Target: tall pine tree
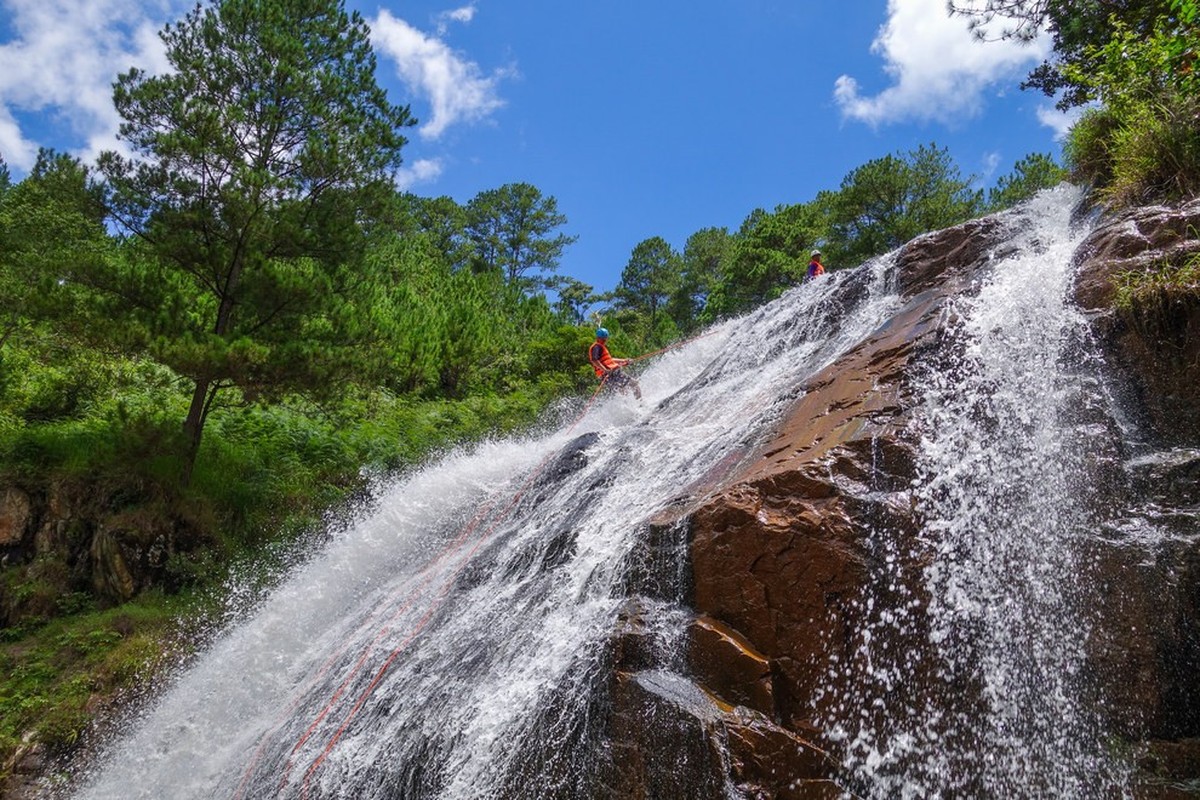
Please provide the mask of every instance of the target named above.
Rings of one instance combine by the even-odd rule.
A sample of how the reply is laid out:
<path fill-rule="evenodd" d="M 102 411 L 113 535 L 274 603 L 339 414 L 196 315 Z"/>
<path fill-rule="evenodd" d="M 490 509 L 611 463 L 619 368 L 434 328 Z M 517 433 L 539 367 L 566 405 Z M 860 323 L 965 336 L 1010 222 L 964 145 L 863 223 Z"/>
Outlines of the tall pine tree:
<path fill-rule="evenodd" d="M 145 245 L 114 282 L 160 285 L 157 306 L 126 309 L 141 327 L 153 355 L 193 382 L 192 401 L 184 425 L 187 443 L 184 482 L 188 480 L 208 413 L 220 391 L 237 386 L 251 398 L 298 389 L 319 390 L 347 375 L 352 345 L 370 332 L 369 321 L 361 318 L 362 292 L 371 288 L 359 269 L 364 245 L 362 225 L 389 194 L 405 140 L 400 131 L 414 122 L 407 107 L 393 106 L 377 83 L 368 27 L 357 12 L 348 15 L 341 0 L 214 0 L 161 32 L 171 70 L 159 76 L 135 69 L 119 77 L 113 96 L 131 157 L 108 151 L 98 163 L 111 188 L 113 213 L 126 230 Z"/>

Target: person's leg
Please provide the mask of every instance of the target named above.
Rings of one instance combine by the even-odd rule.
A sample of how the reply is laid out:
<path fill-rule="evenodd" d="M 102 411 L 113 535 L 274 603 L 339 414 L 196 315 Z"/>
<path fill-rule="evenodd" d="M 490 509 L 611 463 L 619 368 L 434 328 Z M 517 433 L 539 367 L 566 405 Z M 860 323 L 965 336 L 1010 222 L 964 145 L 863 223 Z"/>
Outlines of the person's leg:
<path fill-rule="evenodd" d="M 623 392 L 633 391 L 637 399 L 641 399 L 640 387 L 635 379 L 631 378 L 618 368 L 609 373 L 608 382 Z"/>

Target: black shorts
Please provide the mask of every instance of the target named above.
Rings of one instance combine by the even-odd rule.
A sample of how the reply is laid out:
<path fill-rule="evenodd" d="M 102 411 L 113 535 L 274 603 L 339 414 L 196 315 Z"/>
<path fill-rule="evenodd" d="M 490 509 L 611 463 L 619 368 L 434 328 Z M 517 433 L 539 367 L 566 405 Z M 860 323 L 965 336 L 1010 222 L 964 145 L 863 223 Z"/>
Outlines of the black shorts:
<path fill-rule="evenodd" d="M 632 380 L 622 372 L 620 368 L 616 368 L 607 373 L 604 379 L 604 384 L 616 388 L 620 388 L 628 385 Z"/>

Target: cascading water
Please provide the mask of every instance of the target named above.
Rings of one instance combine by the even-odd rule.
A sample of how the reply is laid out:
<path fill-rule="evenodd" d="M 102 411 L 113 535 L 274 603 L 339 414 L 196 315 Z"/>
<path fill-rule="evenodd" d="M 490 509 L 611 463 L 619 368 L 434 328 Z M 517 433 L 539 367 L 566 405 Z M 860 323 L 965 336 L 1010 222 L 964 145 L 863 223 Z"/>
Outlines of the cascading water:
<path fill-rule="evenodd" d="M 916 541 L 904 543 L 883 535 L 879 546 L 885 553 L 855 659 L 862 678 L 829 722 L 845 749 L 845 764 L 864 792 L 877 797 L 1090 797 L 1119 795 L 1126 776 L 1106 754 L 1100 725 L 1086 701 L 1085 646 L 1091 628 L 1087 544 L 1096 527 L 1086 459 L 1101 445 L 1086 439 L 1091 429 L 1075 425 L 1079 407 L 1101 400 L 1079 369 L 1088 357 L 1086 321 L 1067 301 L 1075 249 L 1086 231 L 1070 223 L 1072 192 L 1043 195 L 1013 221 L 1015 254 L 994 260 L 990 276 L 974 297 L 960 297 L 945 310 L 941 362 L 927 365 L 917 380 L 921 437 L 915 503 L 924 528 Z M 875 644 L 883 628 L 907 632 L 910 646 L 900 653 Z M 906 573 L 905 563 L 922 565 Z"/>
<path fill-rule="evenodd" d="M 614 626 L 635 580 L 637 548 L 650 518 L 719 464 L 729 465 L 763 439 L 800 393 L 800 384 L 886 323 L 898 306 L 893 259 L 885 258 L 793 290 L 777 301 L 660 357 L 640 376 L 645 402 L 607 394 L 567 414 L 570 424 L 548 435 L 488 443 L 443 459 L 389 488 L 363 520 L 338 536 L 196 662 L 84 779 L 77 798 L 579 798 L 612 796 L 602 768 L 614 761 L 603 705 Z M 844 752 L 847 786 L 877 797 L 1094 796 L 1098 780 L 1115 787 L 1121 778 L 1102 756 L 1095 727 L 1076 699 L 1087 620 L 1072 576 L 1085 568 L 1075 541 L 1089 516 L 1068 408 L 1080 390 L 1068 364 L 1081 322 L 1064 301 L 1075 235 L 1067 223 L 1075 195 L 1058 191 L 1022 214 L 1021 255 L 995 264 L 992 280 L 946 314 L 945 333 L 955 357 L 921 376 L 923 446 L 913 494 L 927 525 L 914 548 L 925 566 L 915 578 L 900 569 L 909 545 L 876 531 L 880 571 L 854 662 L 829 665 L 857 678 L 823 723 Z M 674 647 L 685 611 L 678 584 L 650 611 L 664 649 Z M 925 645 L 917 655 L 881 650 L 873 632 L 909 627 Z M 651 677 L 663 690 L 687 694 L 666 656 Z M 927 683 L 892 703 L 895 686 L 920 675 Z M 976 700 L 957 703 L 958 689 L 970 684 Z"/>
<path fill-rule="evenodd" d="M 218 640 L 110 752 L 78 792 L 78 798 L 263 798 L 267 797 L 388 798 L 586 797 L 597 794 L 596 766 L 611 756 L 592 702 L 604 684 L 608 642 L 627 590 L 632 550 L 648 518 L 713 466 L 757 440 L 794 397 L 798 380 L 826 365 L 886 319 L 894 301 L 887 261 L 792 290 L 779 301 L 660 357 L 640 377 L 645 400 L 603 395 L 567 428 L 542 437 L 488 443 L 435 464 L 390 488 L 372 515 L 343 534 L 280 587 L 251 618 Z"/>

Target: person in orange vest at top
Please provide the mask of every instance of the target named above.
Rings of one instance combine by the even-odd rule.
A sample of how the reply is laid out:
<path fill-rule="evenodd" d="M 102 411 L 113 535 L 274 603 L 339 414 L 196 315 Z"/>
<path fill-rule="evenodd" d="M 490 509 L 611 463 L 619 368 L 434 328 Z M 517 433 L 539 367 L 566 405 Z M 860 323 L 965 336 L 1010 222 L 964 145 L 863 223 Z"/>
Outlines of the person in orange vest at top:
<path fill-rule="evenodd" d="M 821 262 L 822 258 L 821 250 L 815 249 L 811 252 L 810 262 L 807 269 L 807 280 L 811 281 L 817 277 L 825 273 L 825 268 Z"/>
<path fill-rule="evenodd" d="M 641 399 L 640 387 L 636 381 L 621 371 L 621 367 L 630 363 L 630 359 L 617 359 L 612 357 L 607 348 L 608 331 L 602 327 L 596 330 L 596 339 L 589 349 L 589 361 L 601 383 L 625 391 L 631 389 L 637 399 Z"/>

